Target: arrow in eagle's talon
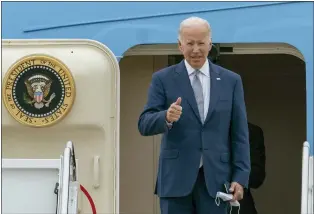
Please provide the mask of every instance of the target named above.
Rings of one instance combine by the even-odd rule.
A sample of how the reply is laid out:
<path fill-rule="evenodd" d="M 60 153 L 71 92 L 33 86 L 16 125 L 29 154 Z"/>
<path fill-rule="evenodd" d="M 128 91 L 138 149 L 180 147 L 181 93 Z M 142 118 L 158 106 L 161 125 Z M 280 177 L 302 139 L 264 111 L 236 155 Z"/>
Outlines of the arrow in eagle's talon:
<path fill-rule="evenodd" d="M 47 107 L 49 107 L 49 105 L 53 98 L 54 100 L 55 96 L 55 93 L 51 94 L 51 95 L 48 101 L 45 105 Z"/>

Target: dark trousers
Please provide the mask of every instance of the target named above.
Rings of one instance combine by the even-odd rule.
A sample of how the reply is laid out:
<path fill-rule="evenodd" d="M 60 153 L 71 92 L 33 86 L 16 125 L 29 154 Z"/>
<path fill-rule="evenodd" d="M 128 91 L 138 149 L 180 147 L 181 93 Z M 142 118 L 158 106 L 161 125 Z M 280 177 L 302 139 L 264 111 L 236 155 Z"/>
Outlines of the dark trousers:
<path fill-rule="evenodd" d="M 166 197 L 161 197 L 160 202 L 161 214 L 227 214 L 227 204 L 221 200 L 218 207 L 215 202 L 215 198 L 209 196 L 205 182 L 204 175 L 203 167 L 201 167 L 198 174 L 198 177 L 192 192 L 188 195 L 183 197 L 176 197 L 172 198 Z"/>

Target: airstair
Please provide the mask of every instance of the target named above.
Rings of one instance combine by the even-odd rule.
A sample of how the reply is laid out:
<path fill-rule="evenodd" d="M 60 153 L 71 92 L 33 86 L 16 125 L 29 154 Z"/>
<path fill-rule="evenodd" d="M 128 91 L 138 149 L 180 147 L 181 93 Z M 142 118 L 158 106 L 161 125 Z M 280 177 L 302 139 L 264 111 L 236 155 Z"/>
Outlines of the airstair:
<path fill-rule="evenodd" d="M 9 214 L 23 213 L 26 214 L 50 214 L 54 213 L 59 214 L 75 214 L 79 213 L 78 204 L 78 194 L 80 190 L 86 195 L 92 207 L 93 213 L 96 213 L 95 207 L 91 198 L 85 188 L 79 184 L 77 175 L 77 161 L 75 157 L 74 145 L 70 140 L 66 145 L 66 146 L 62 155 L 60 155 L 60 159 L 3 159 L 2 166 L 3 179 L 2 192 L 3 201 L 2 206 L 3 206 L 2 213 Z"/>

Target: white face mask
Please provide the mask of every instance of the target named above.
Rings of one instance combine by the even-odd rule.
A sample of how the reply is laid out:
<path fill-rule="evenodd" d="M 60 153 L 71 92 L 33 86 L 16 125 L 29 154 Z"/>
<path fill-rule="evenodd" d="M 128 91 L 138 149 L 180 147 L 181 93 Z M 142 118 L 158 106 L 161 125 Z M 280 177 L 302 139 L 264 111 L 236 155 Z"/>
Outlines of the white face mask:
<path fill-rule="evenodd" d="M 234 207 L 238 207 L 238 214 L 240 213 L 240 204 L 235 202 L 230 202 L 232 201 L 229 202 L 230 206 L 230 214 L 232 213 L 232 208 Z M 219 194 L 217 193 L 215 200 L 216 205 L 219 206 L 220 204 L 220 199 L 217 195 Z"/>

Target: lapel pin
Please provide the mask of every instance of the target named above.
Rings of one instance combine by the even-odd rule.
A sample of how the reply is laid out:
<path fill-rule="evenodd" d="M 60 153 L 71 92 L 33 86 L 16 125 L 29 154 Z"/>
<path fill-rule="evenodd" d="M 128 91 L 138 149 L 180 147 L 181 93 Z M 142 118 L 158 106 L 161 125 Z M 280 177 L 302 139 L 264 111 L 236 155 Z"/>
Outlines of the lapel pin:
<path fill-rule="evenodd" d="M 220 78 L 216 78 L 218 80 L 222 80 Z"/>

